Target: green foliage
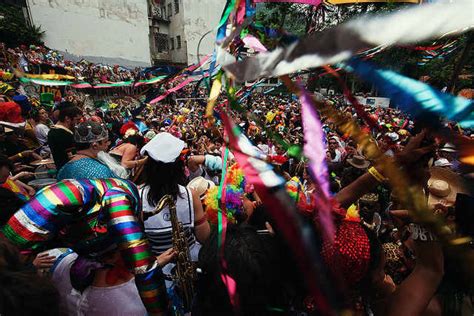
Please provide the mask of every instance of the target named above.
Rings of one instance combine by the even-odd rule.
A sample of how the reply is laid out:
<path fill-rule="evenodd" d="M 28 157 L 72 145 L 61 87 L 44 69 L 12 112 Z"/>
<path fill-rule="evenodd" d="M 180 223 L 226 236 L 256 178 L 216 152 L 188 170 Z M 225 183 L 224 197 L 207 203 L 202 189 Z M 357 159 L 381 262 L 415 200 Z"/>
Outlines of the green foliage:
<path fill-rule="evenodd" d="M 15 47 L 24 44 L 28 45 L 32 44 L 39 45 L 44 43 L 41 40 L 44 34 L 40 27 L 27 25 L 21 8 L 13 5 L 2 5 L 0 8 L 0 16 L 4 16 L 0 21 L 0 40 L 10 47 Z"/>
<path fill-rule="evenodd" d="M 258 7 L 256 21 L 264 26 L 276 29 L 283 29 L 292 34 L 299 36 L 305 35 L 306 17 L 307 19 L 304 9 L 304 5 L 288 3 L 267 3 Z"/>

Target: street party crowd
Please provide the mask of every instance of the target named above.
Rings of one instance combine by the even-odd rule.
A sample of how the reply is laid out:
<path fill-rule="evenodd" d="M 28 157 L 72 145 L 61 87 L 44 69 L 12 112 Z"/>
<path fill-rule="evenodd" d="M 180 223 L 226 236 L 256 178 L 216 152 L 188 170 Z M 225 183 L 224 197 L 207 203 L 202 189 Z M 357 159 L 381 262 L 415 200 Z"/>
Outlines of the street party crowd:
<path fill-rule="evenodd" d="M 16 68 L 26 73 L 35 74 L 51 73 L 65 75 L 73 77 L 78 81 L 86 81 L 92 84 L 105 83 L 111 83 L 142 79 L 150 79 L 145 76 L 151 76 L 151 73 L 146 74 L 139 68 L 130 69 L 117 65 L 109 65 L 90 62 L 84 59 L 76 62 L 67 59 L 59 52 L 48 48 L 44 46 L 28 45 L 23 45 L 13 48 L 9 48 L 0 42 L 0 68 L 2 71 L 1 75 L 10 78 L 13 74 L 13 68 Z"/>
<path fill-rule="evenodd" d="M 207 91 L 202 87 L 188 86 L 152 106 L 137 97 L 106 109 L 86 107 L 74 90 L 50 105 L 43 105 L 24 93 L 20 84 L 2 82 L 0 94 L 0 315 L 139 315 L 152 314 L 233 315 L 320 315 L 322 305 L 311 294 L 304 274 L 291 253 L 292 244 L 285 239 L 266 210 L 269 205 L 264 203 L 236 159 L 237 151 L 229 147 L 219 115 L 215 114 L 216 125 L 206 119 Z M 468 256 L 461 258 L 445 251 L 435 235 L 412 218 L 388 183 L 386 169 L 366 157 L 355 139 L 341 132 L 330 117 L 321 115 L 326 147 L 321 153 L 327 166 L 335 235 L 332 243 L 326 241 L 314 216 L 318 186 L 312 179 L 307 161 L 294 150 L 305 143 L 301 105 L 291 94 L 266 94 L 261 91 L 252 93 L 240 102 L 243 109 L 228 110 L 237 127 L 251 140 L 254 149 L 286 183 L 285 190 L 295 207 L 295 215 L 311 227 L 326 303 L 338 308 L 329 314 L 348 312 L 355 315 L 465 315 L 473 313 L 472 264 L 472 243 L 465 246 Z M 408 174 L 410 183 L 423 192 L 424 203 L 446 223 L 446 229 L 460 236 L 472 236 L 474 232 L 472 171 L 460 164 L 457 146 L 435 136 L 423 121 L 414 119 L 396 108 L 363 107 L 374 124 L 369 126 L 342 95 L 324 97 L 326 102 L 357 122 L 372 136 L 380 150 Z M 42 63 L 63 68 L 75 76 L 90 77 L 99 82 L 129 80 L 133 74 L 128 71 L 65 61 L 54 51 L 32 46 L 13 49 L 19 60 L 18 66 L 26 72 Z M 171 209 L 175 209 L 187 255 L 195 270 L 191 299 L 185 297 L 183 274 L 176 262 L 181 260 L 182 249 L 176 249 L 176 227 Z M 459 128 L 455 122 L 443 121 L 441 125 L 460 136 L 473 139 L 473 130 Z M 161 205 L 165 196 L 172 196 L 168 205 Z"/>

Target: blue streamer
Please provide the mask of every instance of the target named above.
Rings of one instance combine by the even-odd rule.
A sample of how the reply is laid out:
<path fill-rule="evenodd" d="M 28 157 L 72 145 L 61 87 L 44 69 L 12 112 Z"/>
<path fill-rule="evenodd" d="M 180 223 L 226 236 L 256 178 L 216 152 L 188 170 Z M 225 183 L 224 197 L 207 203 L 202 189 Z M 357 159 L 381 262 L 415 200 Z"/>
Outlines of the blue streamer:
<path fill-rule="evenodd" d="M 357 59 L 351 59 L 348 63 L 347 69 L 353 72 L 366 81 L 375 85 L 384 95 L 388 97 L 402 110 L 416 117 L 429 113 L 444 117 L 450 120 L 458 122 L 461 127 L 466 128 L 474 128 L 474 101 L 444 93 L 443 93 L 424 83 L 401 75 L 395 72 L 383 69 L 379 69 L 371 63 L 362 61 Z"/>

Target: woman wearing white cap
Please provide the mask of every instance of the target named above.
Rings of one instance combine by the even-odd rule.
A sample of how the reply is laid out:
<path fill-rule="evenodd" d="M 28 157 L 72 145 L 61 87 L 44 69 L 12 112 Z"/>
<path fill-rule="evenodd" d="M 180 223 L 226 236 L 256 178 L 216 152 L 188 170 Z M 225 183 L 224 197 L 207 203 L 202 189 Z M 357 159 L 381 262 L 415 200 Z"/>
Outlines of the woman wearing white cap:
<path fill-rule="evenodd" d="M 208 239 L 210 232 L 210 227 L 200 201 L 199 194 L 185 187 L 185 162 L 182 153 L 185 143 L 181 140 L 168 133 L 159 133 L 141 149 L 141 154 L 149 157 L 144 168 L 144 185 L 140 187 L 140 193 L 144 213 L 153 211 L 161 198 L 166 195 L 172 195 L 175 199 L 178 220 L 182 223 L 187 238 L 192 260 L 197 262 L 200 244 Z M 170 219 L 169 208 L 165 207 L 162 211 L 144 221 L 145 231 L 150 242 L 153 254 L 159 255 L 172 247 L 172 225 Z"/>

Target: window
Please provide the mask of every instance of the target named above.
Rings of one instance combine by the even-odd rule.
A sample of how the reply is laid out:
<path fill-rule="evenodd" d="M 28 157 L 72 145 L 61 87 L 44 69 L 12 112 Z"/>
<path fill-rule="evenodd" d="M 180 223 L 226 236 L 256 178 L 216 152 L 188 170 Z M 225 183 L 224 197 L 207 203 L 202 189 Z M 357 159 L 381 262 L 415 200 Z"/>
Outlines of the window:
<path fill-rule="evenodd" d="M 176 46 L 177 44 L 177 49 L 180 49 L 181 47 L 181 36 L 177 36 L 176 39 L 177 43 Z"/>
<path fill-rule="evenodd" d="M 163 4 L 163 6 L 161 6 L 161 11 L 162 17 L 167 17 L 166 12 L 166 8 Z"/>
<path fill-rule="evenodd" d="M 168 7 L 167 9 L 168 13 L 167 11 L 168 15 L 167 15 L 168 17 L 172 16 L 172 5 L 170 2 L 167 7 Z"/>
<path fill-rule="evenodd" d="M 168 48 L 169 46 L 168 41 L 168 37 L 167 35 L 162 33 L 157 33 L 159 34 L 155 34 L 155 41 L 156 51 L 159 53 L 164 53 L 168 52 Z"/>
<path fill-rule="evenodd" d="M 175 8 L 175 14 L 178 14 L 179 12 L 179 0 L 174 0 Z"/>
<path fill-rule="evenodd" d="M 172 38 L 170 38 L 170 49 L 173 50 L 174 50 L 174 39 Z"/>

